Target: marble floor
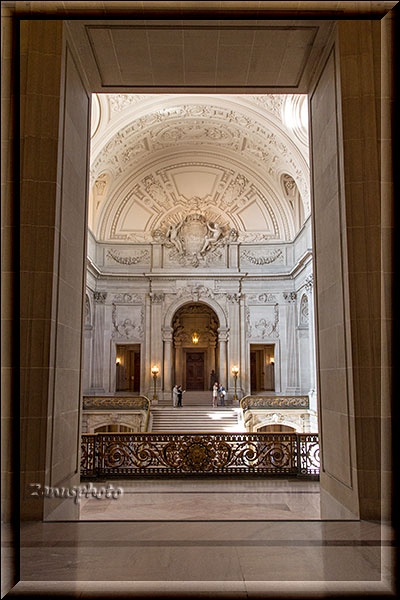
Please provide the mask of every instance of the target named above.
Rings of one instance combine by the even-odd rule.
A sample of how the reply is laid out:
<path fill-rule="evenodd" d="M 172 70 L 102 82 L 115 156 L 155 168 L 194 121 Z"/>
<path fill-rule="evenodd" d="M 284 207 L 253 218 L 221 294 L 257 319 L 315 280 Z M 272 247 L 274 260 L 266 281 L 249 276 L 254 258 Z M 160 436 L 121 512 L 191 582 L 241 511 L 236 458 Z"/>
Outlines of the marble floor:
<path fill-rule="evenodd" d="M 321 598 L 344 596 L 394 597 L 394 534 L 389 524 L 361 521 L 321 521 L 318 510 L 318 482 L 277 480 L 271 481 L 148 481 L 123 483 L 125 494 L 118 500 L 88 500 L 82 503 L 81 521 L 26 522 L 22 524 L 20 544 L 20 580 L 7 597 L 136 598 Z M 122 483 L 113 480 L 114 488 Z"/>
<path fill-rule="evenodd" d="M 319 483 L 315 481 L 288 480 L 254 479 L 174 480 L 162 480 L 120 481 L 100 482 L 93 485 L 105 487 L 109 484 L 122 489 L 124 494 L 116 499 L 102 499 L 90 498 L 81 500 L 80 519 L 85 520 L 197 520 L 201 521 L 220 520 L 288 520 L 320 519 Z"/>

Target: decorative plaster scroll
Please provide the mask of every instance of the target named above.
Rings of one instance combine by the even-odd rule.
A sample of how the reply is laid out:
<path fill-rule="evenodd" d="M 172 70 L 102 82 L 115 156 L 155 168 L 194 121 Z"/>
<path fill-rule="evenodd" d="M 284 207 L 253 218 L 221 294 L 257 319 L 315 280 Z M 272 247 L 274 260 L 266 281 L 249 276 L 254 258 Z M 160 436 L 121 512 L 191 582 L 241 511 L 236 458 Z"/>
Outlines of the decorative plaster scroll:
<path fill-rule="evenodd" d="M 190 297 L 194 301 L 198 302 L 201 297 L 203 297 L 215 299 L 215 293 L 209 288 L 203 285 L 199 284 L 197 285 L 190 285 L 179 289 L 177 293 L 177 298 L 184 297 Z"/>
<path fill-rule="evenodd" d="M 118 293 L 120 294 L 115 294 L 113 297 L 113 302 L 120 304 L 135 304 L 140 303 L 140 305 L 143 301 L 142 298 L 138 295 L 137 294 L 125 293 Z"/>
<path fill-rule="evenodd" d="M 255 265 L 260 266 L 268 264 L 275 262 L 284 263 L 284 258 L 283 254 L 282 249 L 279 248 L 272 251 L 267 255 L 261 256 L 257 256 L 247 250 L 242 250 L 241 255 L 240 253 L 241 260 L 245 260 Z"/>
<path fill-rule="evenodd" d="M 300 304 L 300 325 L 308 325 L 309 323 L 309 305 L 307 296 L 303 293 Z"/>
<path fill-rule="evenodd" d="M 120 251 L 113 249 L 108 249 L 106 256 L 112 258 L 115 262 L 126 265 L 131 265 L 140 263 L 145 262 L 150 260 L 150 254 L 148 250 L 141 251 L 138 255 L 128 256 L 121 256 Z"/>
<path fill-rule="evenodd" d="M 265 293 L 261 294 L 254 294 L 248 295 L 248 302 L 264 304 L 269 303 L 273 303 L 274 305 L 277 301 L 277 298 L 275 294 L 269 293 Z"/>
<path fill-rule="evenodd" d="M 277 235 L 273 234 L 265 234 L 249 232 L 240 232 L 239 234 L 238 241 L 242 243 L 256 243 L 268 241 L 272 239 L 276 239 Z"/>

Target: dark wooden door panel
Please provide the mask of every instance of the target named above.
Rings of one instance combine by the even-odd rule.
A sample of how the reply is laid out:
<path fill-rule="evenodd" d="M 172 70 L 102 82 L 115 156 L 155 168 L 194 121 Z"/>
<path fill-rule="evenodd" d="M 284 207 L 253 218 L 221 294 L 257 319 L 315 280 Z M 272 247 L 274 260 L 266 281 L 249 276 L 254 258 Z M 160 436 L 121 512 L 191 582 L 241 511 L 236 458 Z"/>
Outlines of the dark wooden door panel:
<path fill-rule="evenodd" d="M 190 352 L 186 354 L 186 390 L 204 390 L 204 353 L 200 352 L 190 353 Z"/>

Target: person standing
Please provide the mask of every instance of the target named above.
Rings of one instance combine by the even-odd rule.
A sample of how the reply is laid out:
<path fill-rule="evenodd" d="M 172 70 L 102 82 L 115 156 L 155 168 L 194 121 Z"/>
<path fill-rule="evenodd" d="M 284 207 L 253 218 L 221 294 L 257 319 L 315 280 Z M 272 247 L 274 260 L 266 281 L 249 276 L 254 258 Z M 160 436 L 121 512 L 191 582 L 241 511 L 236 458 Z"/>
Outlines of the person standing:
<path fill-rule="evenodd" d="M 183 393 L 186 392 L 182 390 L 182 386 L 179 385 L 178 388 L 178 401 L 177 405 L 178 407 L 182 407 L 182 403 Z"/>
<path fill-rule="evenodd" d="M 178 387 L 176 383 L 174 387 L 173 386 L 172 395 L 173 407 L 176 408 L 178 404 Z"/>
<path fill-rule="evenodd" d="M 214 369 L 211 371 L 210 378 L 210 390 L 213 390 L 214 384 L 217 383 L 217 376 Z"/>
<path fill-rule="evenodd" d="M 220 406 L 225 406 L 225 398 L 226 392 L 224 386 L 223 387 L 222 383 L 218 389 L 218 392 L 220 400 Z"/>
<path fill-rule="evenodd" d="M 218 403 L 218 382 L 215 382 L 212 389 L 212 402 L 213 408 L 216 408 Z"/>

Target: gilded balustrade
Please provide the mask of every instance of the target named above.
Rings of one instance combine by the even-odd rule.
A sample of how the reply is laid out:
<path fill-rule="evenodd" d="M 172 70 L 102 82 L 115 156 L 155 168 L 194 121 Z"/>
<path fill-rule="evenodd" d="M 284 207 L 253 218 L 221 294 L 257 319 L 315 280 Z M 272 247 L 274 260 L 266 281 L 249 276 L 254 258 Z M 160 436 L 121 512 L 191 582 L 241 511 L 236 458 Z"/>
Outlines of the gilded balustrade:
<path fill-rule="evenodd" d="M 283 396 L 269 395 L 264 396 L 246 395 L 240 401 L 240 406 L 244 412 L 253 409 L 272 409 L 276 410 L 295 409 L 309 409 L 309 397 L 305 395 L 291 396 Z"/>
<path fill-rule="evenodd" d="M 82 435 L 81 476 L 87 479 L 99 477 L 114 477 L 156 475 L 162 476 L 185 475 L 221 475 L 232 474 L 304 476 L 315 479 L 319 474 L 319 451 L 318 434 L 278 433 L 99 433 Z"/>
<path fill-rule="evenodd" d="M 106 396 L 83 396 L 83 410 L 87 411 L 94 410 L 142 410 L 146 412 L 144 431 L 147 432 L 150 414 L 151 402 L 147 396 L 142 395 L 134 397 L 126 396 L 114 396 L 110 397 Z"/>

